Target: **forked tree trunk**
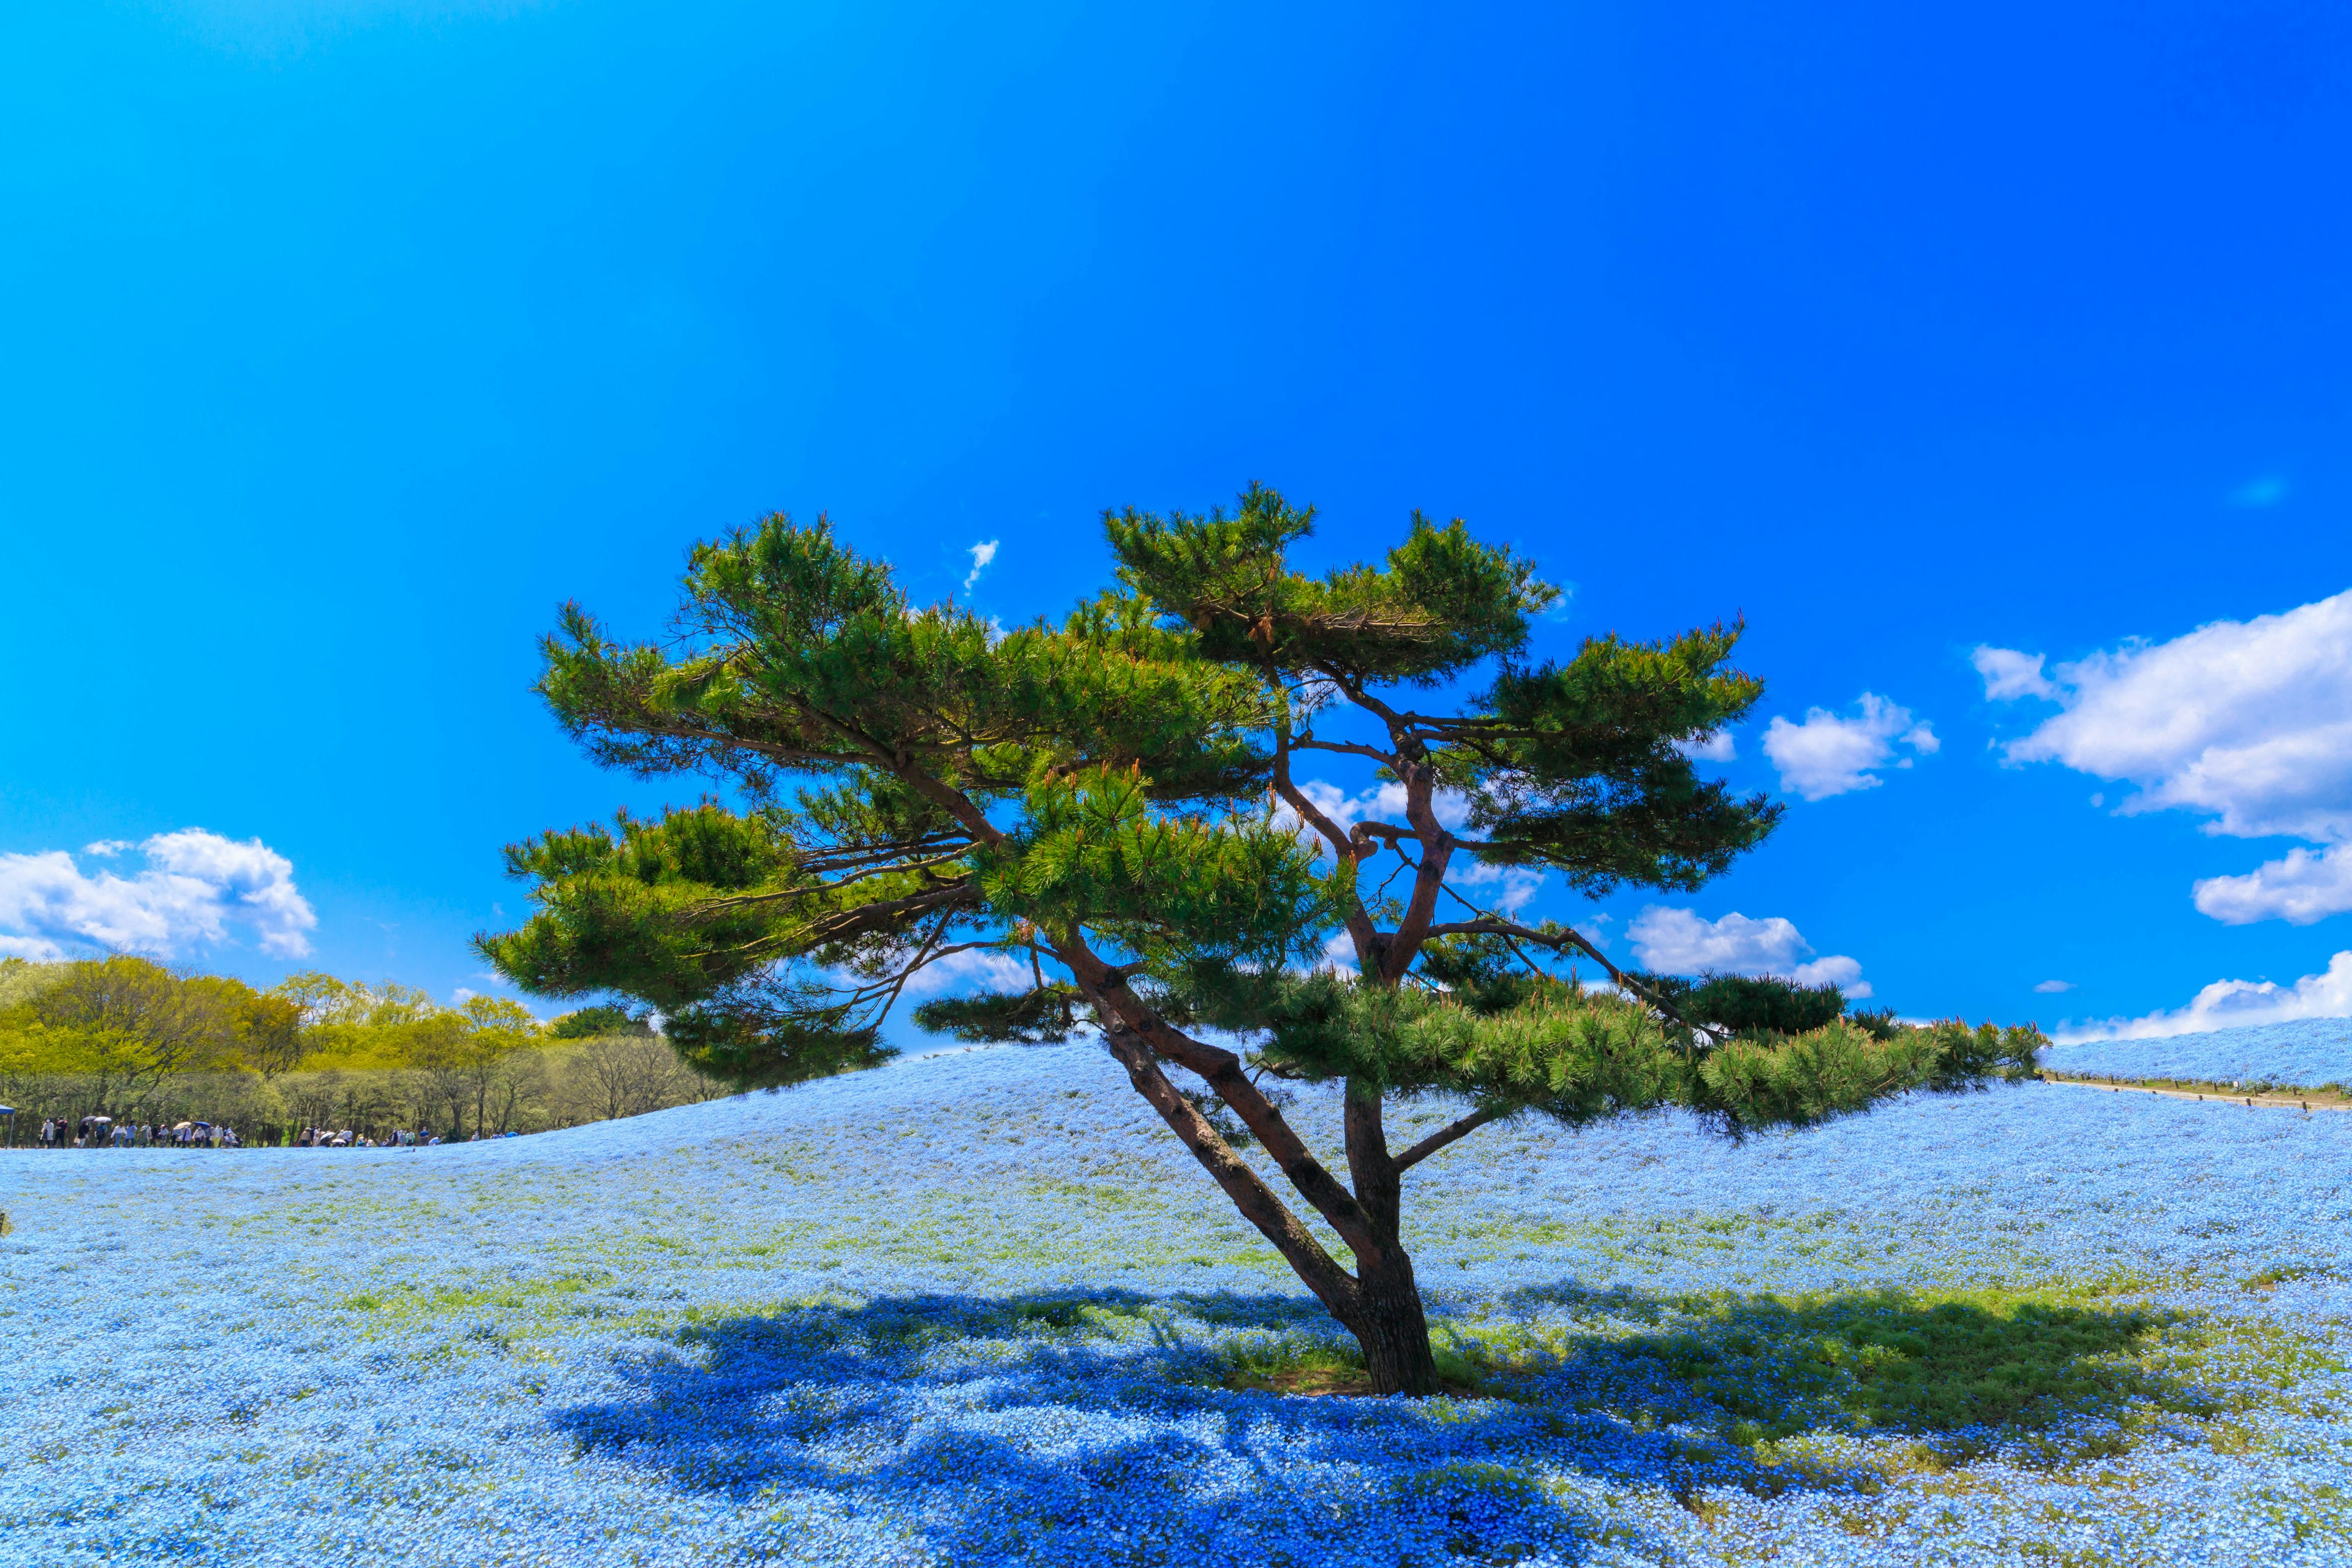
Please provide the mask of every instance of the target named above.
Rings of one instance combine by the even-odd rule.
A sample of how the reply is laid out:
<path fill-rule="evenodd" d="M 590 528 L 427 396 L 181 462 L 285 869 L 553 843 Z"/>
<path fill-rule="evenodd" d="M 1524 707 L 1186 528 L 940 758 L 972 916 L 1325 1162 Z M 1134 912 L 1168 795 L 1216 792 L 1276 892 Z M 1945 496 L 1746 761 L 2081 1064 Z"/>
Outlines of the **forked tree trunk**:
<path fill-rule="evenodd" d="M 1374 1394 L 1423 1395 L 1438 1392 L 1425 1312 L 1411 1261 L 1400 1240 L 1401 1171 L 1385 1141 L 1379 1086 L 1351 1079 L 1346 1088 L 1346 1142 L 1354 1193 L 1347 1193 L 1283 1124 L 1279 1112 L 1255 1091 L 1230 1054 L 1199 1049 L 1192 1064 L 1234 1112 L 1253 1121 L 1259 1135 L 1278 1134 L 1283 1147 L 1269 1148 L 1296 1188 L 1330 1218 L 1357 1259 L 1353 1274 L 1344 1269 L 1161 1072 L 1149 1045 L 1135 1032 L 1116 1026 L 1105 1033 L 1105 1044 L 1126 1069 L 1134 1088 L 1160 1115 L 1247 1219 L 1266 1237 L 1339 1323 L 1358 1339 Z"/>
<path fill-rule="evenodd" d="M 1357 1310 L 1340 1320 L 1360 1342 L 1373 1394 L 1423 1396 L 1438 1392 L 1431 1339 L 1421 1297 L 1410 1261 L 1400 1246 L 1391 1250 L 1392 1263 L 1378 1269 L 1359 1266 Z"/>

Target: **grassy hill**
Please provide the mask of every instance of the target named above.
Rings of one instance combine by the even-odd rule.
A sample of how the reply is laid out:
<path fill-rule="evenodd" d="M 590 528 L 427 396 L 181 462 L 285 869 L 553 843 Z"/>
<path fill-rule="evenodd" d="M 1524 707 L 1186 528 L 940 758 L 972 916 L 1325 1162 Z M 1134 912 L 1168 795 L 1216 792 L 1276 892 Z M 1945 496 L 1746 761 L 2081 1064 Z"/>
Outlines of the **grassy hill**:
<path fill-rule="evenodd" d="M 1820 1131 L 1727 1147 L 1672 1117 L 1571 1137 L 1537 1126 L 1492 1129 L 1416 1172 L 1417 1255 L 1443 1325 L 1454 1395 L 1420 1404 L 1351 1396 L 1348 1343 L 1090 1047 L 958 1052 L 790 1089 L 528 1138 L 425 1151 L 17 1153 L 0 1157 L 0 1536 L 39 1562 L 928 1563 L 2305 1563 L 2351 1561 L 2352 1121 L 2044 1086 L 1914 1102 Z M 1332 1142 L 1332 1107 L 1306 1096 L 1299 1115 Z"/>

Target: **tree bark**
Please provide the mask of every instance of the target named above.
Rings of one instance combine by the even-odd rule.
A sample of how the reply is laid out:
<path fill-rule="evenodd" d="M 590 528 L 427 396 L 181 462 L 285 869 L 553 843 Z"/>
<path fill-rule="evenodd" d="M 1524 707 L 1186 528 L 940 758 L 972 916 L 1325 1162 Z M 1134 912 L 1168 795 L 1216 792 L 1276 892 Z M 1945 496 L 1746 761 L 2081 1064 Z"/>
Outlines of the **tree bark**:
<path fill-rule="evenodd" d="M 1360 1342 L 1373 1394 L 1423 1396 L 1439 1392 L 1430 1335 L 1419 1289 L 1409 1259 L 1401 1247 L 1391 1247 L 1381 1268 L 1360 1264 L 1353 1310 L 1340 1320 Z"/>
<path fill-rule="evenodd" d="M 1357 1247 L 1356 1288 L 1349 1313 L 1337 1314 L 1360 1342 L 1374 1394 L 1420 1395 L 1436 1393 L 1435 1371 L 1425 1315 L 1411 1259 L 1401 1242 L 1402 1169 L 1390 1153 L 1383 1121 L 1383 1092 L 1377 1082 L 1351 1076 L 1345 1086 L 1344 1133 L 1351 1183 L 1376 1244 Z"/>
<path fill-rule="evenodd" d="M 1055 950 L 1105 1023 L 1105 1042 L 1138 1092 L 1154 1108 L 1244 1216 L 1270 1241 L 1338 1321 L 1359 1340 L 1373 1394 L 1421 1396 L 1439 1392 L 1426 1319 L 1411 1259 L 1400 1241 L 1402 1165 L 1389 1152 L 1382 1119 L 1382 1092 L 1377 1082 L 1350 1077 L 1346 1086 L 1345 1136 L 1350 1184 L 1343 1185 L 1312 1155 L 1272 1104 L 1250 1083 L 1234 1054 L 1192 1039 L 1156 1016 L 1073 931 Z M 1357 1261 L 1351 1276 L 1162 1075 L 1155 1058 L 1161 1055 L 1197 1074 L 1252 1130 L 1294 1186 L 1332 1226 Z"/>

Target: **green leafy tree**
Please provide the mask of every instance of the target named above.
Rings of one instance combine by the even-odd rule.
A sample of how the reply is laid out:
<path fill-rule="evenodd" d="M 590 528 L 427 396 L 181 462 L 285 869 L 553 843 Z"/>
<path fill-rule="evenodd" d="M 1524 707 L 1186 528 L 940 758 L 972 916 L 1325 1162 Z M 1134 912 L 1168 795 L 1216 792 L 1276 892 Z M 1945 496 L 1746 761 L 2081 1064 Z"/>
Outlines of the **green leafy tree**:
<path fill-rule="evenodd" d="M 551 1020 L 545 1030 L 550 1038 L 562 1040 L 586 1039 L 605 1037 L 649 1037 L 654 1034 L 648 1016 L 641 1014 L 633 1015 L 626 1008 L 611 1005 L 603 1005 L 570 1011 Z"/>
<path fill-rule="evenodd" d="M 479 1138 L 491 1131 L 492 1106 L 499 1106 L 498 1131 L 504 1131 L 536 1061 L 531 1053 L 540 1041 L 541 1026 L 526 1008 L 512 999 L 476 995 L 453 1009 L 436 1011 L 405 1026 L 407 1056 L 412 1065 L 436 1081 L 458 1127 L 467 1108 L 472 1110 L 473 1137 Z"/>
<path fill-rule="evenodd" d="M 119 1111 L 136 1106 L 167 1079 L 189 1073 L 232 1070 L 240 1066 L 241 1026 L 268 1013 L 260 997 L 242 983 L 227 977 L 182 974 L 144 957 L 119 954 L 63 964 L 42 986 L 0 1016 L 0 1058 L 16 1068 L 81 1077 L 95 1108 Z"/>
<path fill-rule="evenodd" d="M 315 1038 L 306 1026 L 305 1010 L 300 1001 L 272 992 L 253 994 L 240 999 L 235 1012 L 239 1063 L 267 1083 L 299 1067 L 315 1047 Z"/>
<path fill-rule="evenodd" d="M 477 940 L 502 973 L 544 994 L 622 994 L 664 1013 L 673 1042 L 703 1069 L 740 1081 L 784 1081 L 874 1060 L 880 1021 L 922 967 L 977 948 L 1025 959 L 1033 983 L 1022 991 L 927 1005 L 918 1021 L 971 1038 L 1046 1041 L 1090 1029 L 1211 1177 L 1361 1344 L 1374 1388 L 1419 1394 L 1436 1385 L 1426 1321 L 1402 1230 L 1405 1174 L 1488 1121 L 1532 1112 L 1571 1125 L 1672 1105 L 1699 1112 L 1727 1133 L 1820 1121 L 1914 1088 L 1960 1089 L 2031 1068 L 2032 1031 L 1909 1029 L 1839 1016 L 1795 1035 L 1738 1030 L 1691 1016 L 1566 926 L 1523 923 L 1467 896 L 1513 868 L 1559 876 L 1578 892 L 1699 887 L 1771 831 L 1779 808 L 1697 776 L 1688 749 L 1752 710 L 1762 686 L 1728 665 L 1739 628 L 1713 626 L 1653 644 L 1596 637 L 1566 664 L 1528 660 L 1529 620 L 1555 598 L 1525 560 L 1418 516 L 1386 560 L 1310 577 L 1287 561 L 1312 516 L 1253 486 L 1232 516 L 1107 516 L 1119 585 L 1067 617 L 1001 634 L 957 605 L 913 606 L 879 564 L 780 516 L 695 550 L 675 638 L 619 645 L 574 605 L 546 645 L 541 694 L 593 757 L 650 776 L 696 772 L 731 782 L 741 798 L 543 835 L 508 849 L 538 909 L 521 929 Z M 1342 1086 L 1345 1172 L 1318 1157 L 1284 1114 L 1283 1079 Z M 1346 810 L 1298 768 L 1313 757 L 1372 763 L 1386 787 Z M 1399 1149 L 1386 1132 L 1388 1107 L 1423 1098 L 1460 1112 Z M 1300 1216 L 1303 1205 L 1350 1255 L 1345 1266 Z M 1612 988 L 1583 988 L 1575 962 L 1599 964 Z M 1317 968 L 1336 934 L 1351 963 Z"/>

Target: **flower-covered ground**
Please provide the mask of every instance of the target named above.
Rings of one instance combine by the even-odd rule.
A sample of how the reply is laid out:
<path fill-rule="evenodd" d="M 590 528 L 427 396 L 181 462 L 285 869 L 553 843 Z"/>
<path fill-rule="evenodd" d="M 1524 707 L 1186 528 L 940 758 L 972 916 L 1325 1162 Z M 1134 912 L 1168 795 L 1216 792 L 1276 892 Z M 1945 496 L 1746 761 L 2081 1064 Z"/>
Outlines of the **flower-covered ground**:
<path fill-rule="evenodd" d="M 2044 1064 L 2059 1072 L 2134 1079 L 2190 1079 L 2213 1083 L 2268 1083 L 2283 1088 L 2352 1088 L 2352 1019 L 2331 1018 L 2241 1027 L 2164 1038 L 2102 1040 L 2058 1046 L 2044 1053 Z"/>
<path fill-rule="evenodd" d="M 28 1563 L 2317 1563 L 2352 1562 L 2352 1121 L 2044 1085 L 1905 1104 L 1826 1130 L 1727 1146 L 1667 1116 L 1572 1137 L 1535 1124 L 1486 1130 L 1412 1177 L 1419 1256 L 1459 1393 L 1423 1403 L 1278 1392 L 1349 1384 L 1346 1343 L 1090 1047 L 953 1053 L 782 1092 L 516 1141 L 422 1151 L 0 1154 L 0 1558 Z"/>

